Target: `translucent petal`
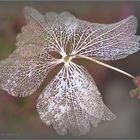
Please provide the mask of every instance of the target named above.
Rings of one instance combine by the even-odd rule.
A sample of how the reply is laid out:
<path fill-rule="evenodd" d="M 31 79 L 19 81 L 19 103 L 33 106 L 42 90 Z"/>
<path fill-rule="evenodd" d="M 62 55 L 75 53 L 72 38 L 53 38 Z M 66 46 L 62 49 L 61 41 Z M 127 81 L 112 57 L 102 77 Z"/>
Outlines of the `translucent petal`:
<path fill-rule="evenodd" d="M 44 16 L 39 13 L 39 12 L 34 9 L 29 7 L 25 7 L 24 10 L 24 15 L 26 19 L 27 25 L 23 26 L 21 30 L 23 32 L 19 34 L 18 33 L 16 40 L 17 38 L 17 44 L 16 42 L 17 48 L 18 46 L 17 53 L 18 53 L 23 56 L 24 56 L 23 54 L 25 54 L 25 58 L 26 56 L 30 57 L 30 55 L 26 55 L 26 53 L 28 54 L 32 54 L 32 57 L 34 54 L 34 56 L 38 54 L 40 51 L 39 49 L 42 44 L 43 47 L 43 41 L 44 41 L 43 37 L 43 33 L 45 29 L 46 24 L 44 18 Z M 33 50 L 33 54 L 32 52 Z M 24 53 L 23 52 L 24 50 Z"/>
<path fill-rule="evenodd" d="M 85 111 L 81 109 L 73 96 L 68 94 L 63 96 L 59 95 L 52 89 L 51 94 L 49 91 L 52 86 L 46 88 L 43 93 L 38 99 L 37 106 L 37 110 L 41 118 L 46 125 L 51 125 L 51 123 L 58 134 L 63 135 L 67 134 L 68 129 L 69 131 L 72 135 L 77 135 L 77 136 L 86 134 L 89 130 L 90 126 L 90 121 L 88 117 L 88 115 Z M 55 88 L 59 85 L 55 84 L 57 85 L 52 85 L 56 87 Z M 48 95 L 45 95 L 46 94 Z"/>
<path fill-rule="evenodd" d="M 77 24 L 76 22 L 76 18 L 69 13 L 68 12 L 64 12 L 60 14 L 57 17 L 57 14 L 53 12 L 50 12 L 46 14 L 45 17 L 48 22 L 47 24 L 48 26 L 47 31 L 44 35 L 44 40 L 48 40 L 45 43 L 45 45 L 48 49 L 50 51 L 55 51 L 61 54 L 62 56 L 66 52 L 66 48 L 70 38 L 72 37 L 73 33 L 76 28 Z"/>
<path fill-rule="evenodd" d="M 71 64 L 67 67 L 64 66 L 58 74 L 50 83 L 39 97 L 37 103 L 37 110 L 41 118 L 47 125 L 51 125 L 52 124 L 55 129 L 57 133 L 62 134 L 62 135 L 67 133 L 67 129 L 73 135 L 82 135 L 87 134 L 90 128 L 90 122 L 95 126 L 97 126 L 101 119 L 102 120 L 110 120 L 115 118 L 115 117 L 104 104 L 102 100 L 101 96 L 92 78 L 89 74 L 84 68 L 77 65 L 72 62 L 69 63 Z"/>
<path fill-rule="evenodd" d="M 74 53 L 78 53 L 79 54 L 84 55 L 98 59 L 105 60 L 114 60 L 124 58 L 131 54 L 135 53 L 136 52 L 140 49 L 139 46 L 140 46 L 139 41 L 140 41 L 140 37 L 135 35 L 137 26 L 137 21 L 135 17 L 133 16 L 131 16 L 119 22 L 113 24 L 109 24 L 107 25 L 94 23 L 92 24 L 88 22 L 85 22 L 81 20 L 80 19 L 78 25 L 74 33 L 74 35 L 71 41 L 72 46 L 74 46 Z"/>
<path fill-rule="evenodd" d="M 79 103 L 80 106 L 90 114 L 96 118 L 103 119 L 105 120 L 109 118 L 108 117 L 112 118 L 116 117 L 108 110 L 107 109 L 102 100 L 101 94 L 100 93 L 97 88 L 93 79 L 89 73 L 88 74 L 87 70 L 82 67 L 77 65 L 73 63 L 72 64 L 70 68 L 71 73 L 75 73 L 73 74 L 71 74 L 69 78 L 71 83 L 75 83 L 76 84 L 72 87 L 73 89 L 73 91 L 77 94 L 75 94 Z M 104 114 L 104 119 L 103 116 L 104 112 L 107 112 L 105 116 Z M 109 115 L 111 116 L 108 116 Z"/>
<path fill-rule="evenodd" d="M 38 24 L 42 25 L 43 27 L 45 22 L 44 21 L 44 16 L 35 9 L 31 7 L 26 6 L 25 8 L 24 6 L 24 12 L 23 10 L 24 14 L 24 15 L 27 21 L 27 23 L 30 23 L 35 21 L 39 23 Z"/>
<path fill-rule="evenodd" d="M 31 55 L 37 55 L 35 54 L 39 52 L 39 47 L 37 46 L 43 46 L 49 51 L 53 51 L 57 52 L 62 55 L 64 55 L 69 39 L 72 35 L 72 34 L 76 27 L 76 21 L 75 23 L 76 18 L 71 14 L 68 12 L 64 12 L 58 15 L 57 13 L 53 12 L 49 12 L 44 15 L 46 16 L 41 15 L 39 12 L 34 9 L 29 7 L 25 7 L 24 10 L 24 15 L 28 24 L 23 27 L 22 28 L 22 33 L 20 33 L 17 37 L 17 42 L 16 44 L 18 48 L 17 53 L 23 55 L 20 50 L 24 50 L 25 54 L 32 51 L 33 49 L 38 50 Z"/>
<path fill-rule="evenodd" d="M 56 60 L 50 56 L 47 52 L 43 52 L 37 57 L 32 58 L 27 58 L 23 57 L 15 52 L 12 54 L 6 59 L 0 62 L 0 87 L 5 90 L 9 92 L 8 93 L 14 96 L 27 96 L 31 94 L 36 91 L 46 76 L 48 72 L 49 71 L 57 64 Z"/>
<path fill-rule="evenodd" d="M 93 115 L 90 119 L 91 123 L 93 126 L 93 127 L 97 127 L 98 125 L 101 121 L 100 119 L 94 118 Z"/>
<path fill-rule="evenodd" d="M 57 13 L 52 11 L 53 12 L 48 12 L 44 15 L 46 16 L 44 17 L 46 22 L 51 25 L 57 17 L 59 15 Z"/>
<path fill-rule="evenodd" d="M 69 17 L 70 18 L 74 18 L 74 17 L 71 13 L 67 12 L 63 12 L 59 14 L 53 11 L 48 12 L 46 13 L 44 18 L 45 18 L 46 23 L 50 26 L 55 22 L 57 22 L 61 24 L 62 22 L 65 23 L 63 22 L 68 22 Z M 64 19 L 66 20 L 63 20 Z"/>

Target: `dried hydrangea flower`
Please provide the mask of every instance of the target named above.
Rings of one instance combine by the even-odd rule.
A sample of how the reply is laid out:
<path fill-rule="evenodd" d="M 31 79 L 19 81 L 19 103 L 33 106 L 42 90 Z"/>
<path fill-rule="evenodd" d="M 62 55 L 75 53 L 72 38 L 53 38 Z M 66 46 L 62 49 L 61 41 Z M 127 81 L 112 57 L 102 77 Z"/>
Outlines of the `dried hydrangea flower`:
<path fill-rule="evenodd" d="M 17 49 L 6 59 L 0 62 L 0 84 L 2 88 L 12 95 L 22 97 L 30 95 L 39 88 L 40 85 L 50 70 L 60 63 L 64 63 L 63 67 L 44 90 L 37 100 L 37 110 L 41 118 L 46 125 L 52 125 L 58 134 L 63 135 L 68 131 L 73 135 L 83 135 L 89 132 L 91 124 L 96 127 L 101 120 L 111 120 L 115 119 L 115 115 L 111 112 L 103 102 L 101 94 L 98 90 L 92 77 L 83 66 L 79 66 L 71 60 L 77 58 L 83 58 L 88 59 L 106 67 L 113 69 L 126 75 L 132 78 L 135 78 L 133 76 L 123 71 L 103 63 L 97 60 L 115 60 L 124 58 L 131 54 L 135 53 L 139 50 L 140 42 L 139 44 L 140 36 L 135 35 L 137 22 L 135 17 L 131 16 L 119 22 L 112 24 L 102 24 L 92 23 L 78 19 L 68 12 L 64 12 L 60 14 L 53 12 L 49 12 L 43 16 L 33 8 L 25 7 L 24 14 L 28 24 L 22 28 L 22 33 L 17 36 Z M 52 52 L 57 52 L 63 57 L 59 59 L 52 56 Z"/>

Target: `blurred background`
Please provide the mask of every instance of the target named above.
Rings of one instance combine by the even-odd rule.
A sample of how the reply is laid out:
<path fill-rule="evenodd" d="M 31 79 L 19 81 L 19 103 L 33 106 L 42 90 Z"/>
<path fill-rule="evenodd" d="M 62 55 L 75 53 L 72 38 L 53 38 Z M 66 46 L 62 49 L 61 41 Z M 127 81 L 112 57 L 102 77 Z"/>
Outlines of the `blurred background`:
<path fill-rule="evenodd" d="M 57 11 L 55 12 L 69 11 L 77 17 L 88 21 L 107 24 L 116 22 L 125 18 L 131 15 L 137 16 L 138 22 L 138 27 L 137 34 L 140 35 L 140 1 L 128 2 L 117 1 L 113 1 L 85 2 L 81 1 L 74 2 L 70 1 L 64 2 L 56 2 L 52 1 L 48 2 L 39 2 L 35 1 L 33 2 L 0 2 L 0 60 L 6 58 L 16 48 L 15 44 L 16 40 L 16 35 L 21 31 L 21 27 L 26 24 L 22 11 L 24 6 L 30 6 L 35 8 L 39 11 L 44 14 L 48 11 Z M 125 76 L 121 74 L 105 68 L 93 63 L 91 66 L 91 62 L 87 61 L 82 61 L 84 65 L 92 75 L 95 80 L 97 85 L 103 96 L 104 102 L 117 117 L 116 121 L 104 121 L 96 128 L 91 128 L 91 131 L 86 135 L 80 138 L 140 138 L 140 100 L 136 99 L 130 97 L 129 92 L 134 86 L 132 80 Z M 6 91 L 0 90 L 0 138 L 74 138 L 70 135 L 64 136 L 58 136 L 52 127 L 48 127 L 41 121 L 37 112 L 36 111 L 36 101 L 39 95 L 40 95 L 39 91 L 28 97 L 22 98 L 14 97 L 8 94 Z M 132 55 L 125 59 L 112 62 L 107 62 L 114 66 L 134 75 L 140 75 L 140 52 L 139 52 Z M 49 80 L 52 78 L 48 78 Z M 55 75 L 55 69 L 54 72 Z"/>

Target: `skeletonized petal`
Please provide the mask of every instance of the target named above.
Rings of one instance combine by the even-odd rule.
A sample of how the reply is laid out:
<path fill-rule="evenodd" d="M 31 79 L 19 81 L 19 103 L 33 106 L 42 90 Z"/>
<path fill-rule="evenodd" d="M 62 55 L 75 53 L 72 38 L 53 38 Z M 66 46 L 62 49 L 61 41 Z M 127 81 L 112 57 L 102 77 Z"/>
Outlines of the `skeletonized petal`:
<path fill-rule="evenodd" d="M 23 10 L 24 14 L 24 15 L 27 21 L 27 23 L 35 22 L 35 21 L 39 23 L 37 24 L 41 24 L 39 25 L 44 26 L 44 16 L 35 9 L 31 7 L 26 6 L 25 8 L 24 6 L 24 12 Z"/>
<path fill-rule="evenodd" d="M 21 30 L 23 32 L 19 34 L 16 39 L 17 39 L 17 43 L 16 44 L 18 48 L 17 49 L 17 53 L 25 57 L 30 57 L 38 55 L 38 52 L 40 52 L 39 46 L 44 46 L 49 52 L 54 51 L 62 55 L 64 55 L 66 50 L 67 45 L 70 37 L 72 37 L 72 35 L 76 27 L 76 19 L 73 15 L 68 12 L 64 12 L 60 14 L 58 14 L 54 12 L 49 12 L 44 15 L 40 14 L 38 11 L 33 8 L 29 7 L 25 7 L 24 10 L 24 15 L 27 22 L 27 26 L 26 24 Z"/>
<path fill-rule="evenodd" d="M 119 22 L 112 24 L 99 24 L 95 23 L 91 24 L 91 23 L 80 20 L 71 42 L 75 48 L 74 52 L 77 53 L 91 57 L 94 57 L 95 59 L 106 60 L 114 60 L 124 58 L 131 54 L 135 53 L 136 52 L 140 49 L 140 45 L 139 40 L 140 42 L 140 37 L 135 35 L 137 26 L 137 21 L 135 17 L 133 16 L 131 16 Z"/>
<path fill-rule="evenodd" d="M 47 26 L 47 30 L 45 34 L 44 35 L 44 40 L 48 40 L 45 43 L 45 44 L 48 49 L 48 51 L 55 51 L 61 54 L 62 56 L 66 52 L 66 48 L 70 38 L 72 37 L 73 33 L 77 26 L 76 19 L 73 15 L 68 12 L 64 12 L 58 15 L 57 14 L 53 12 L 50 12 L 45 15 L 45 20 L 48 21 Z"/>
<path fill-rule="evenodd" d="M 59 15 L 55 12 L 51 11 L 52 12 L 47 12 L 44 17 L 46 22 L 51 26 L 52 23 L 53 25 L 53 23 L 57 17 Z"/>
<path fill-rule="evenodd" d="M 49 71 L 57 64 L 56 60 L 52 57 L 46 52 L 42 52 L 38 57 L 30 58 L 26 58 L 14 52 L 13 54 L 12 54 L 6 59 L 0 62 L 0 87 L 5 90 L 9 92 L 8 93 L 14 96 L 26 96 L 30 95 L 36 91 L 37 90 Z"/>
<path fill-rule="evenodd" d="M 101 96 L 92 78 L 89 74 L 84 68 L 77 65 L 72 62 L 70 62 L 70 66 L 66 67 L 64 66 L 58 74 L 50 83 L 39 97 L 37 103 L 37 110 L 41 118 L 46 125 L 50 125 L 52 124 L 56 131 L 58 133 L 62 135 L 66 134 L 68 129 L 72 135 L 82 135 L 87 134 L 90 128 L 90 123 L 91 123 L 95 126 L 97 126 L 101 119 L 102 120 L 111 120 L 115 118 L 115 117 L 104 104 L 102 100 Z"/>
<path fill-rule="evenodd" d="M 17 38 L 17 44 L 16 42 L 17 48 L 17 53 L 19 53 L 21 55 L 26 57 L 35 56 L 40 52 L 39 48 L 40 48 L 39 46 L 43 45 L 43 33 L 45 29 L 46 24 L 44 18 L 44 16 L 39 13 L 39 12 L 34 9 L 29 7 L 25 7 L 24 10 L 24 15 L 26 19 L 27 25 L 23 26 L 21 30 L 23 32 L 19 34 L 18 33 L 16 40 Z M 25 54 L 27 53 L 28 55 Z M 32 52 L 33 50 L 33 54 Z"/>
<path fill-rule="evenodd" d="M 102 120 L 110 120 L 111 118 L 113 119 L 115 117 L 111 112 L 104 104 L 102 100 L 101 94 L 100 93 L 97 88 L 93 79 L 89 73 L 88 74 L 87 70 L 82 67 L 77 65 L 73 63 L 72 66 L 71 71 L 75 72 L 74 73 L 74 75 L 71 75 L 70 81 L 71 83 L 75 83 L 75 85 L 74 87 L 76 94 L 75 94 L 79 103 L 80 106 L 90 114 L 96 118 L 98 118 Z M 76 92 L 77 88 L 78 90 L 78 92 Z"/>

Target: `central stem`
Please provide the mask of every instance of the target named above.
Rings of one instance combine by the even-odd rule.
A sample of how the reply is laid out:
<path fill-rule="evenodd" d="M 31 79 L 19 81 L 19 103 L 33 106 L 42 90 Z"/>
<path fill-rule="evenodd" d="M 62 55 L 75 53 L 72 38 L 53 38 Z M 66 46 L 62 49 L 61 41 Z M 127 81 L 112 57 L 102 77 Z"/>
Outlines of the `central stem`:
<path fill-rule="evenodd" d="M 82 55 L 77 55 L 74 57 L 84 58 L 88 60 L 92 61 L 96 63 L 106 67 L 116 71 L 128 76 L 129 77 L 133 79 L 136 78 L 134 76 L 124 71 L 117 68 L 104 63 L 92 58 L 87 57 Z"/>

